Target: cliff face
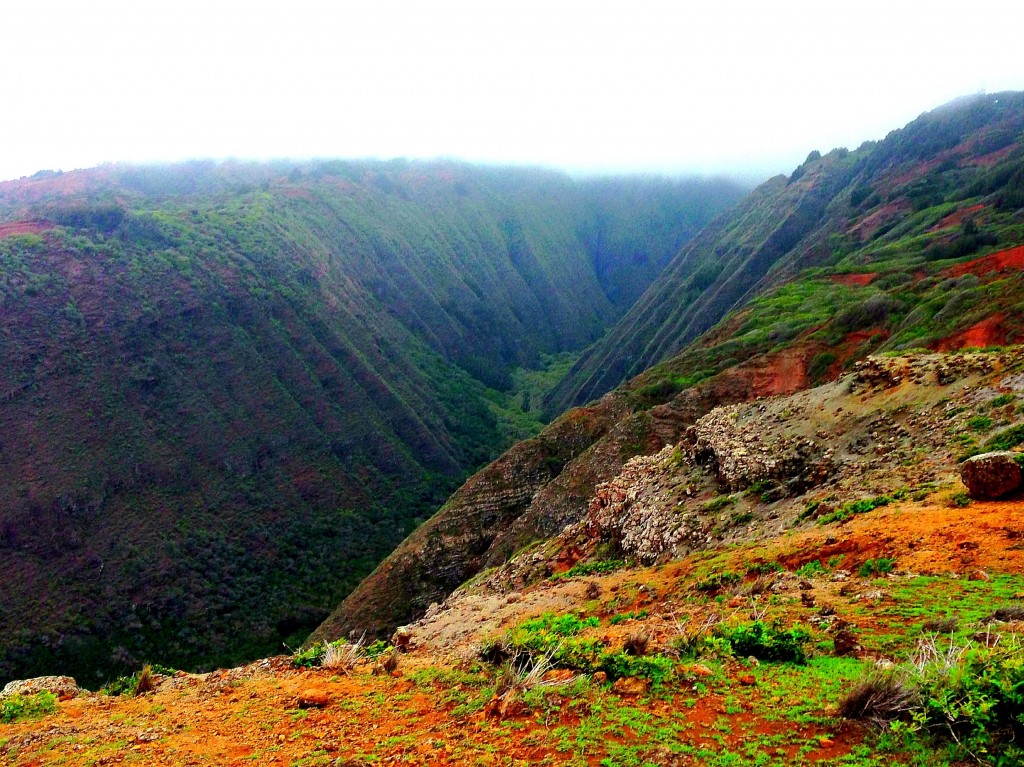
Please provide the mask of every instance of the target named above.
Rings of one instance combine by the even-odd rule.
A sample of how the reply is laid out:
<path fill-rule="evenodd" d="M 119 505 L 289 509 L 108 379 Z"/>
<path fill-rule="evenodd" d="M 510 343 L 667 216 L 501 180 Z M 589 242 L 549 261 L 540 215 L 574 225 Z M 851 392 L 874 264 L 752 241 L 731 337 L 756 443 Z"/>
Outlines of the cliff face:
<path fill-rule="evenodd" d="M 536 494 L 612 428 L 624 411 L 615 398 L 611 397 L 593 407 L 574 410 L 547 427 L 538 437 L 518 443 L 503 456 L 470 478 L 431 519 L 419 528 L 372 572 L 306 642 L 354 634 L 383 635 L 423 614 L 431 603 L 441 601 L 459 585 L 487 565 L 498 540 L 529 510 Z"/>

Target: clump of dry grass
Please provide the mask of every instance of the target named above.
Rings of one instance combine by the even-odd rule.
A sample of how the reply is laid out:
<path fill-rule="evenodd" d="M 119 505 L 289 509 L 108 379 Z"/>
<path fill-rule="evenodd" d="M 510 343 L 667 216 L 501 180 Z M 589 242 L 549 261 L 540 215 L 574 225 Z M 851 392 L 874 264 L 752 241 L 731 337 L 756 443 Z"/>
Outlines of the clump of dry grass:
<path fill-rule="evenodd" d="M 686 657 L 696 655 L 704 638 L 710 634 L 713 628 L 721 622 L 721 617 L 716 613 L 711 613 L 701 620 L 690 618 L 682 620 L 675 616 L 675 631 L 676 635 L 670 642 L 671 653 L 678 657 Z"/>
<path fill-rule="evenodd" d="M 885 726 L 890 722 L 908 716 L 918 702 L 919 697 L 917 688 L 909 684 L 903 675 L 893 670 L 872 673 L 861 681 L 839 702 L 838 713 L 845 718 L 870 722 L 880 726 Z"/>
<path fill-rule="evenodd" d="M 324 648 L 324 652 L 320 663 L 321 667 L 329 669 L 345 674 L 354 669 L 363 655 L 363 639 L 353 643 L 327 643 Z"/>
<path fill-rule="evenodd" d="M 922 627 L 925 631 L 941 634 L 949 634 L 955 632 L 958 626 L 958 622 L 956 618 L 952 617 L 944 617 L 932 619 L 924 623 Z"/>
<path fill-rule="evenodd" d="M 151 665 L 147 663 L 142 668 L 138 675 L 138 678 L 132 695 L 138 696 L 155 689 L 155 676 Z"/>

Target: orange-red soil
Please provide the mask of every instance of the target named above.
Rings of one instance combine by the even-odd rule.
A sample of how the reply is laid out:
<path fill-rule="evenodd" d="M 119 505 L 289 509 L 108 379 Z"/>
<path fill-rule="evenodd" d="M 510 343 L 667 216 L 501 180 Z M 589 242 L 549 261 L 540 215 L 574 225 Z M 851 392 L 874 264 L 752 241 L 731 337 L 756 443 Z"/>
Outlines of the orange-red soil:
<path fill-rule="evenodd" d="M 968 348 L 982 348 L 1006 345 L 1008 332 L 1003 324 L 1005 317 L 1002 313 L 990 316 L 970 327 L 936 343 L 935 348 L 939 351 L 950 351 Z"/>
<path fill-rule="evenodd" d="M 847 286 L 856 287 L 862 287 L 868 285 L 877 277 L 877 273 L 871 272 L 872 273 L 852 274 L 839 274 L 831 275 L 830 279 L 835 283 Z"/>
<path fill-rule="evenodd" d="M 1024 245 L 993 253 L 961 264 L 950 267 L 942 272 L 943 276 L 958 277 L 968 274 L 974 274 L 978 276 L 983 276 L 988 274 L 1010 270 L 1024 270 Z"/>

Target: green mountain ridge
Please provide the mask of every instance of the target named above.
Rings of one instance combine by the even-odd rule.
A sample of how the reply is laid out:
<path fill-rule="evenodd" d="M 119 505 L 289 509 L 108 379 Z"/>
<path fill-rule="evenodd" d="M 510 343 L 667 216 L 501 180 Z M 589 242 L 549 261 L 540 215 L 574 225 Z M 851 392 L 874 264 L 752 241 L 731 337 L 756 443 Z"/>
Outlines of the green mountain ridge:
<path fill-rule="evenodd" d="M 692 230 L 740 192 L 725 182 L 694 183 L 624 180 L 617 210 L 598 216 L 612 181 L 581 182 L 547 171 L 476 168 L 450 163 L 359 163 L 327 161 L 301 164 L 191 164 L 167 167 L 106 167 L 0 183 L 0 398 L 0 450 L 6 470 L 0 489 L 0 574 L 7 585 L 0 609 L 0 679 L 63 670 L 89 680 L 127 669 L 144 659 L 202 668 L 271 653 L 300 640 L 372 567 L 473 470 L 540 425 L 514 404 L 509 388 L 517 368 L 538 368 L 550 355 L 577 350 L 597 338 L 626 306 L 609 296 L 596 267 L 611 274 L 620 242 L 636 273 L 652 279 L 682 236 L 665 222 L 680 216 Z M 595 217 L 614 229 L 622 216 L 651 220 L 654 234 L 616 235 L 600 254 L 585 245 Z"/>
<path fill-rule="evenodd" d="M 1017 92 L 964 98 L 928 113 L 878 142 L 867 142 L 855 151 L 837 149 L 823 156 L 816 151 L 789 177 L 772 178 L 744 200 L 737 210 L 725 213 L 688 244 L 608 334 L 587 351 L 547 398 L 545 410 L 552 414 L 596 398 L 627 379 L 675 355 L 734 310 L 814 266 L 836 271 L 871 270 L 880 262 L 889 262 L 890 268 L 904 271 L 958 254 L 940 252 L 957 234 L 946 227 L 934 227 L 943 216 L 975 204 L 983 205 L 973 216 L 989 237 L 1012 244 L 1020 241 L 1019 210 L 1024 173 L 1024 97 Z"/>

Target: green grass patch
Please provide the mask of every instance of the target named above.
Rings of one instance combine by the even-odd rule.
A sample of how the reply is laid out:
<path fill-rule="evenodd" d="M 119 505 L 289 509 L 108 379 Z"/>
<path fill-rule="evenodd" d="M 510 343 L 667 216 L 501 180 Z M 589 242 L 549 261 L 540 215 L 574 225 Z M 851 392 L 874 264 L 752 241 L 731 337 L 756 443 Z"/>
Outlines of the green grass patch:
<path fill-rule="evenodd" d="M 0 723 L 11 723 L 21 720 L 39 718 L 56 711 L 57 698 L 54 694 L 47 692 L 41 692 L 31 696 L 17 695 L 9 696 L 0 701 Z"/>

